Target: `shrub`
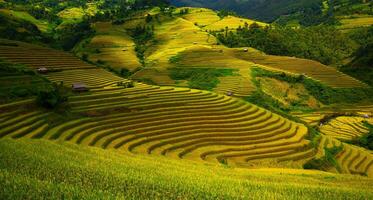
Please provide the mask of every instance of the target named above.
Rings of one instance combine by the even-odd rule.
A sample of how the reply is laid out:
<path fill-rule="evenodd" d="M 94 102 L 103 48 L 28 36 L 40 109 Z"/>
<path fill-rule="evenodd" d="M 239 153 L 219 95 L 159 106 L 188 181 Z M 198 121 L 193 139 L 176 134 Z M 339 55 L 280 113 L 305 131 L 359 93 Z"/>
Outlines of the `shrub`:
<path fill-rule="evenodd" d="M 181 56 L 178 54 L 169 58 L 169 63 L 175 64 L 179 62 L 181 60 Z"/>
<path fill-rule="evenodd" d="M 84 61 L 88 61 L 88 54 L 84 53 L 82 56 L 82 60 Z"/>
<path fill-rule="evenodd" d="M 325 171 L 333 167 L 334 167 L 339 171 L 341 170 L 340 167 L 335 158 L 335 156 L 343 150 L 343 146 L 335 146 L 331 148 L 324 147 L 325 154 L 323 157 L 319 158 L 315 158 L 311 160 L 304 164 L 303 168 L 306 169 L 310 169 L 323 170 Z"/>
<path fill-rule="evenodd" d="M 119 82 L 118 81 L 117 86 L 121 86 L 125 88 L 132 88 L 136 85 L 134 85 L 133 81 L 128 81 L 130 82 Z"/>
<path fill-rule="evenodd" d="M 55 84 L 54 83 L 52 88 L 50 88 L 40 91 L 39 92 L 37 96 L 36 100 L 39 105 L 48 109 L 54 109 L 66 104 L 68 100 L 68 96 L 63 86 L 63 85 L 62 81 L 60 85 Z"/>

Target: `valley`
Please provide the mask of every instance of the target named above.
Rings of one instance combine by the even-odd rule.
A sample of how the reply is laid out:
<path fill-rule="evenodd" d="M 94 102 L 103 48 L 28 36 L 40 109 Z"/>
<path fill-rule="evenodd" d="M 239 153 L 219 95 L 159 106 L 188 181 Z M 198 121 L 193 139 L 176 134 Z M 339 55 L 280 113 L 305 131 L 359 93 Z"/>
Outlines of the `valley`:
<path fill-rule="evenodd" d="M 371 190 L 373 182 L 373 90 L 370 78 L 372 73 L 370 43 L 372 38 L 370 16 L 351 18 L 341 16 L 349 14 L 343 6 L 337 10 L 341 24 L 336 26 L 326 25 L 290 28 L 265 20 L 248 19 L 233 13 L 197 7 L 174 7 L 163 1 L 110 2 L 106 1 L 79 2 L 58 2 L 34 1 L 29 5 L 21 2 L 0 1 L 0 50 L 0 199 L 27 199 L 56 198 L 81 199 L 299 199 L 300 195 L 306 199 L 373 199 Z M 315 42 L 303 42 L 307 36 Z M 196 6 L 205 6 L 199 0 Z"/>

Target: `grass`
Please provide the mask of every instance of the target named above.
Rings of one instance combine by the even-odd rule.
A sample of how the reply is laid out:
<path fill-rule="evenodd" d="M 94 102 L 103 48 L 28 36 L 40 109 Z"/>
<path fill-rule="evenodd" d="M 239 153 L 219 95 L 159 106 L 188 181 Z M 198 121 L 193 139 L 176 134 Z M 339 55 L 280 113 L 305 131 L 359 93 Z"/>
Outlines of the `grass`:
<path fill-rule="evenodd" d="M 189 161 L 176 160 L 160 157 L 152 157 L 107 151 L 68 144 L 57 144 L 49 141 L 24 139 L 18 140 L 2 139 L 0 143 L 0 148 L 3 153 L 0 156 L 0 199 L 30 199 L 48 198 L 57 199 L 62 198 L 75 199 L 189 199 L 299 199 L 300 195 L 304 199 L 368 199 L 373 198 L 371 188 L 373 183 L 371 179 L 346 175 L 338 175 L 313 171 L 277 169 L 248 170 L 229 168 L 217 165 L 204 165 Z"/>
<path fill-rule="evenodd" d="M 233 75 L 234 70 L 232 69 L 226 69 L 204 68 L 171 68 L 169 69 L 170 73 L 170 77 L 174 80 L 188 80 L 188 84 L 190 88 L 206 90 L 212 90 L 218 85 L 219 81 L 218 77 L 231 76 Z"/>

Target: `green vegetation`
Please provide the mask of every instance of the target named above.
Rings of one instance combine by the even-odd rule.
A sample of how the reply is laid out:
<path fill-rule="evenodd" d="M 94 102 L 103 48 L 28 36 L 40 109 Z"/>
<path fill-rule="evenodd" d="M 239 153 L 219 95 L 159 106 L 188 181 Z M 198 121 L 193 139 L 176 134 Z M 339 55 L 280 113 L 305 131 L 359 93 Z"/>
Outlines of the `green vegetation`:
<path fill-rule="evenodd" d="M 37 95 L 39 91 L 50 87 L 50 82 L 43 77 L 35 73 L 35 71 L 29 69 L 22 65 L 8 63 L 0 60 L 0 96 L 1 102 L 5 102 L 21 98 L 25 98 Z"/>
<path fill-rule="evenodd" d="M 62 198 L 71 199 L 147 199 L 151 198 L 168 199 L 246 199 L 250 198 L 261 199 L 299 199 L 300 194 L 304 199 L 369 199 L 373 198 L 371 191 L 372 184 L 371 180 L 363 177 L 343 176 L 316 172 L 276 170 L 263 171 L 249 170 L 237 170 L 220 166 L 204 165 L 188 161 L 174 160 L 161 157 L 153 157 L 129 154 L 78 146 L 66 143 L 58 144 L 42 140 L 36 140 L 24 139 L 18 140 L 2 139 L 0 145 L 0 199 L 34 199 L 45 198 L 58 199 Z"/>
<path fill-rule="evenodd" d="M 132 32 L 132 36 L 136 45 L 135 50 L 138 58 L 143 66 L 145 65 L 145 52 L 148 47 L 149 44 L 153 42 L 154 44 L 154 27 L 150 26 L 142 26 L 138 25 Z"/>
<path fill-rule="evenodd" d="M 206 7 L 211 8 L 217 10 L 226 10 L 233 11 L 241 15 L 260 20 L 270 22 L 275 20 L 282 15 L 296 14 L 302 23 L 306 24 L 311 22 L 316 23 L 316 19 L 313 21 L 310 19 L 319 18 L 320 15 L 323 16 L 321 12 L 322 4 L 322 0 L 300 0 L 296 1 L 292 0 L 272 1 L 268 0 L 239 0 L 235 1 L 217 0 L 206 0 L 202 1 L 198 0 L 170 0 L 174 5 L 183 6 Z"/>
<path fill-rule="evenodd" d="M 363 125 L 369 129 L 369 132 L 360 137 L 358 137 L 349 142 L 351 144 L 352 144 L 363 147 L 370 150 L 373 150 L 373 125 L 365 121 L 364 121 Z"/>
<path fill-rule="evenodd" d="M 219 82 L 218 76 L 219 77 L 228 76 L 232 76 L 235 70 L 231 69 L 227 69 L 205 68 L 169 68 L 170 73 L 170 77 L 174 80 L 188 80 L 189 87 L 192 88 L 206 90 L 211 90 L 215 88 Z"/>
<path fill-rule="evenodd" d="M 221 11 L 218 11 L 217 15 L 222 19 L 225 17 L 230 16 L 237 16 L 237 14 L 235 12 L 231 11 L 223 10 L 219 10 Z"/>
<path fill-rule="evenodd" d="M 62 49 L 67 51 L 70 50 L 77 44 L 85 38 L 89 37 L 90 36 L 94 33 L 94 30 L 92 29 L 89 21 L 83 20 L 83 21 L 76 23 L 68 24 L 66 25 L 62 28 L 57 30 L 55 35 L 56 41 L 53 45 L 57 47 L 61 47 Z"/>
<path fill-rule="evenodd" d="M 183 6 L 206 7 L 218 10 L 230 10 L 247 17 L 257 19 L 262 21 L 271 22 L 276 21 L 277 23 L 288 24 L 295 21 L 299 24 L 306 26 L 322 24 L 333 24 L 338 23 L 336 19 L 340 16 L 345 16 L 357 14 L 362 15 L 373 15 L 372 7 L 373 3 L 371 1 L 355 0 L 283 0 L 279 1 L 263 0 L 238 0 L 234 1 L 218 0 L 170 0 L 174 5 Z"/>
<path fill-rule="evenodd" d="M 133 82 L 131 81 L 127 81 L 129 82 L 118 82 L 117 85 L 118 86 L 125 88 L 133 88 L 135 86 Z"/>
<path fill-rule="evenodd" d="M 43 90 L 39 91 L 39 92 L 37 96 L 36 101 L 39 105 L 44 107 L 48 109 L 57 109 L 62 107 L 65 109 L 67 108 L 68 98 L 68 92 L 66 88 L 64 88 L 62 81 L 59 85 L 55 83 L 54 83 L 52 88 L 50 88 Z"/>
<path fill-rule="evenodd" d="M 254 24 L 248 26 L 246 23 L 246 26 L 237 28 L 237 30 L 224 33 L 217 32 L 215 34 L 219 41 L 229 47 L 252 47 L 262 51 L 268 54 L 277 55 L 292 56 L 320 61 L 322 63 L 329 65 L 342 65 L 341 60 L 349 56 L 353 53 L 355 47 L 353 41 L 348 37 L 338 30 L 329 26 L 321 26 L 296 29 L 288 27 L 275 26 L 273 27 L 261 27 Z"/>
<path fill-rule="evenodd" d="M 342 71 L 356 78 L 365 82 L 371 86 L 373 86 L 373 57 L 373 26 L 370 27 L 358 29 L 350 32 L 348 36 L 358 43 L 360 47 L 353 55 L 353 60 L 348 64 L 341 68 Z"/>
<path fill-rule="evenodd" d="M 343 150 L 343 146 L 335 146 L 331 148 L 326 148 L 325 146 L 324 151 L 325 155 L 323 157 L 319 158 L 315 158 L 309 161 L 305 164 L 304 165 L 304 169 L 314 169 L 327 171 L 331 168 L 333 167 L 337 169 L 339 171 L 341 171 L 341 169 L 337 161 L 336 160 L 336 156 Z"/>
<path fill-rule="evenodd" d="M 169 62 L 173 64 L 177 64 L 180 60 L 181 61 L 182 58 L 180 54 L 177 54 L 177 55 L 170 57 Z"/>

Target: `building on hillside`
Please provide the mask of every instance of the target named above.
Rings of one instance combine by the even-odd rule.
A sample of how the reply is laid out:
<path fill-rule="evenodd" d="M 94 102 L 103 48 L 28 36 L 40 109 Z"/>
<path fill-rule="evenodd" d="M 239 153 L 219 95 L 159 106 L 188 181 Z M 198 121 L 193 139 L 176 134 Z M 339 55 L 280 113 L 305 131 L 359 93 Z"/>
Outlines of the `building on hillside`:
<path fill-rule="evenodd" d="M 72 90 L 75 92 L 84 92 L 89 91 L 89 88 L 83 83 L 74 83 L 72 86 Z"/>
<path fill-rule="evenodd" d="M 37 72 L 41 74 L 45 74 L 48 73 L 48 68 L 44 67 L 41 67 L 37 69 Z"/>

